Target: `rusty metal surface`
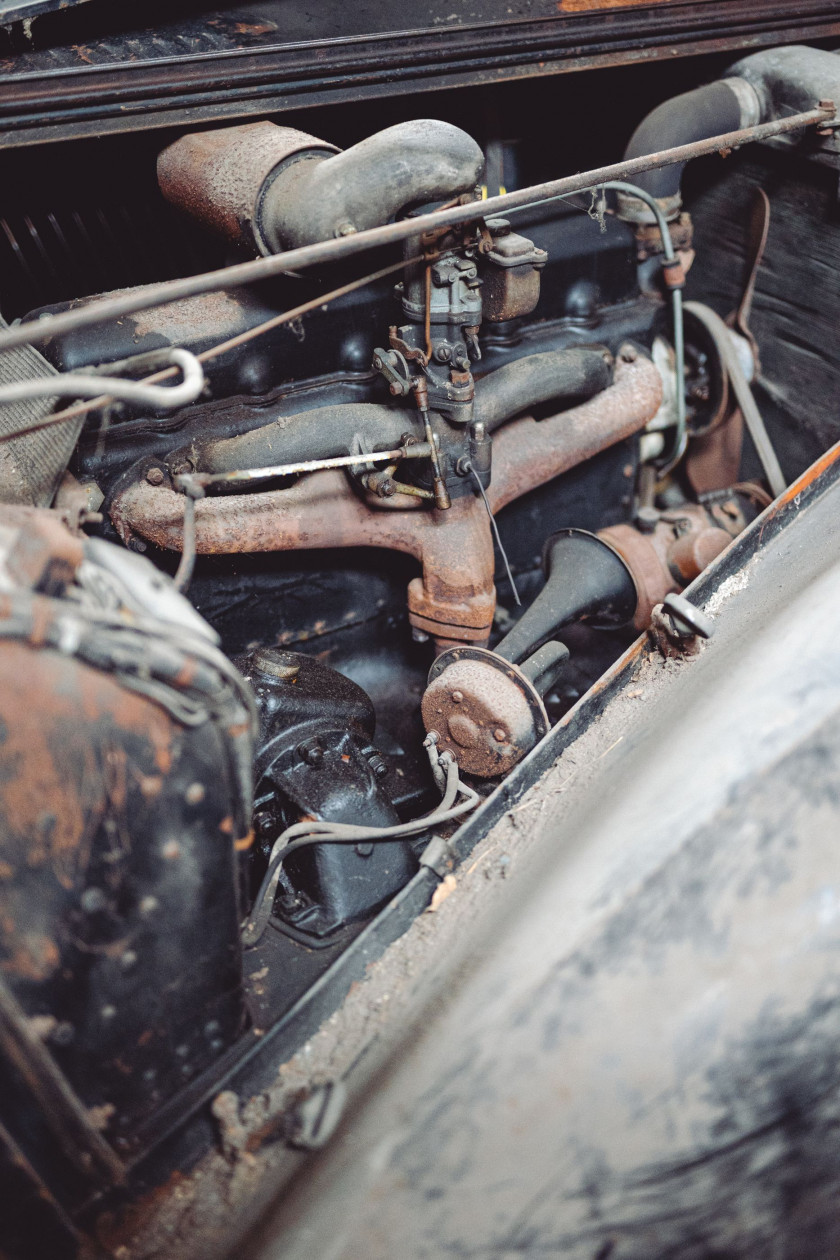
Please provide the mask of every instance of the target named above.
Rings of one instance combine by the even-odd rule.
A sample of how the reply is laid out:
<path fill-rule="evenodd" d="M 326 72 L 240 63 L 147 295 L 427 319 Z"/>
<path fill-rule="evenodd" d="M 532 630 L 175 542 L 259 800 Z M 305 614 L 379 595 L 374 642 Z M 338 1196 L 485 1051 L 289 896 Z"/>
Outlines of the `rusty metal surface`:
<path fill-rule="evenodd" d="M 220 233 L 233 243 L 248 246 L 263 255 L 271 252 L 260 231 L 260 209 L 265 187 L 278 167 L 291 158 L 311 153 L 326 156 L 339 152 L 336 147 L 294 128 L 265 121 L 185 135 L 163 150 L 158 159 L 158 181 L 165 197 L 209 229 Z"/>
<path fill-rule="evenodd" d="M 357 498 L 340 471 L 324 471 L 305 478 L 289 490 L 201 499 L 196 505 L 197 551 L 201 554 L 370 546 L 388 548 L 414 556 L 422 564 L 422 577 L 413 580 L 408 591 L 412 624 L 436 637 L 487 641 L 495 607 L 493 542 L 484 505 L 472 498 L 460 498 L 446 511 L 390 511 L 372 507 Z M 145 481 L 130 486 L 115 498 L 110 514 L 125 539 L 135 531 L 163 547 L 181 549 L 184 497 L 165 485 L 151 486 Z"/>
<path fill-rule="evenodd" d="M 69 1020 L 76 1034 L 58 1057 L 89 1105 L 109 1105 L 119 1143 L 125 1147 L 131 1119 L 177 1089 L 184 1078 L 178 1060 L 158 1072 L 157 1047 L 168 1043 L 189 1005 L 220 1021 L 219 1029 L 239 1031 L 236 1004 L 226 995 L 219 1003 L 215 979 L 199 984 L 195 972 L 187 994 L 171 938 L 190 917 L 205 919 L 210 899 L 223 898 L 222 870 L 229 881 L 227 927 L 201 945 L 228 971 L 235 987 L 238 965 L 223 943 L 236 939 L 237 924 L 233 892 L 235 827 L 219 732 L 208 727 L 186 734 L 159 705 L 126 689 L 112 676 L 57 653 L 8 640 L 0 644 L 3 785 L 0 800 L 0 970 L 28 1014 L 50 1012 L 53 1025 Z M 191 1073 L 209 1059 L 211 1049 L 199 1026 L 179 1030 L 186 1047 L 183 1064 Z M 189 793 L 201 766 L 216 765 L 213 781 Z M 148 851 L 131 843 L 139 826 L 150 843 Z M 82 897 L 89 886 L 100 887 L 96 906 Z M 142 1072 L 155 1067 L 154 1083 L 141 1086 Z M 141 907 L 136 891 L 144 887 L 152 899 Z M 90 1076 L 90 1055 L 97 1058 L 97 1072 Z"/>
<path fill-rule="evenodd" d="M 544 706 L 534 687 L 515 665 L 491 652 L 473 648 L 454 648 L 438 657 L 431 669 L 428 686 L 422 698 L 422 716 L 427 731 L 435 731 L 439 734 L 438 747 L 452 752 L 462 770 L 483 777 L 504 775 L 548 732 L 549 724 Z"/>
<path fill-rule="evenodd" d="M 617 442 L 640 431 L 656 414 L 662 399 L 662 382 L 658 371 L 651 361 L 638 354 L 632 346 L 622 347 L 616 367 L 614 384 L 584 404 L 541 421 L 525 418 L 503 428 L 494 438 L 494 476 L 487 493 L 494 513 L 529 490 L 541 485 Z"/>
<path fill-rule="evenodd" d="M 389 548 L 412 555 L 422 563 L 422 577 L 412 580 L 408 594 L 409 618 L 416 628 L 433 636 L 440 648 L 462 641 L 487 643 L 495 607 L 493 539 L 484 505 L 472 495 L 456 499 L 448 510 L 393 512 L 369 506 L 356 497 L 340 472 L 324 471 L 303 479 L 290 489 L 243 496 L 206 497 L 195 505 L 197 553 L 202 554 L 294 550 L 334 547 L 369 546 Z M 494 510 L 644 427 L 657 411 L 662 395 L 661 377 L 650 360 L 636 357 L 618 365 L 615 383 L 589 402 L 540 423 L 527 418 L 514 421 L 495 437 L 497 474 L 490 486 L 489 499 Z M 119 492 L 110 507 L 111 518 L 125 541 L 135 532 L 164 548 L 181 549 L 185 499 L 167 484 L 151 485 L 144 479 Z"/>
<path fill-rule="evenodd" d="M 625 523 L 601 530 L 599 536 L 609 543 L 627 564 L 636 586 L 638 601 L 633 623 L 637 630 L 649 627 L 653 610 L 669 593 L 681 591 L 715 560 L 742 530 L 745 522 L 737 503 L 732 502 L 730 515 L 720 514 L 715 518 L 701 505 L 689 504 L 663 512 L 653 532 L 646 534 Z"/>

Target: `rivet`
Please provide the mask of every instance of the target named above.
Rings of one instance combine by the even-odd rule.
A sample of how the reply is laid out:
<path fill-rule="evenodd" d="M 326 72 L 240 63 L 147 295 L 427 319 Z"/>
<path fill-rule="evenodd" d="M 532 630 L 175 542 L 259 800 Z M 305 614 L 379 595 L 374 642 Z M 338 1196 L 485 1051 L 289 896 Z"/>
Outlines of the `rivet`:
<path fill-rule="evenodd" d="M 505 742 L 507 738 L 507 732 L 502 728 L 496 728 L 493 733 L 494 739 L 498 742 Z"/>

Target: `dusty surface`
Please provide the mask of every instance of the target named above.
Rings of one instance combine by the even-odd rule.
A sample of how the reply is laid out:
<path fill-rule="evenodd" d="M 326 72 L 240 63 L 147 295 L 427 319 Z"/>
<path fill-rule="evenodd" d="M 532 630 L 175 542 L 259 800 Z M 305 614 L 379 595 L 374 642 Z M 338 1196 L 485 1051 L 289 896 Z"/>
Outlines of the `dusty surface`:
<path fill-rule="evenodd" d="M 256 1098 L 241 1100 L 233 1113 L 227 1095 L 221 1107 L 220 1149 L 209 1154 L 190 1175 L 178 1177 L 168 1197 L 156 1196 L 132 1209 L 131 1219 L 103 1222 L 101 1237 L 121 1260 L 197 1260 L 237 1253 L 242 1240 L 283 1186 L 302 1167 L 306 1157 L 269 1137 L 282 1132 L 282 1114 L 315 1084 L 344 1078 L 353 1101 L 361 1097 L 402 1041 L 410 1041 L 422 1026 L 427 1011 L 441 1012 L 454 985 L 462 983 L 480 956 L 479 946 L 504 908 L 509 887 L 527 874 L 530 856 L 540 841 L 549 844 L 564 815 L 564 798 L 572 783 L 580 789 L 623 741 L 622 727 L 645 699 L 651 699 L 659 679 L 680 667 L 672 662 L 644 659 L 624 695 L 614 702 L 608 720 L 598 719 L 482 840 L 446 887 L 449 891 L 370 967 L 364 983 L 354 985 L 343 1005 L 292 1059 L 278 1067 L 275 1087 Z M 257 1150 L 248 1149 L 267 1137 Z"/>

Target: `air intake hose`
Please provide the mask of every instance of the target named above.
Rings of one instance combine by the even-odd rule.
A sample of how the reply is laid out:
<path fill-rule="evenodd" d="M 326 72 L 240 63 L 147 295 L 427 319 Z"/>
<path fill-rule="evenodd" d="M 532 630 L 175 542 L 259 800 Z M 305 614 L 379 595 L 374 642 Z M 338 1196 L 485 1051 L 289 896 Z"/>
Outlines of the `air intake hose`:
<path fill-rule="evenodd" d="M 821 100 L 832 100 L 840 104 L 840 56 L 829 51 L 801 46 L 789 46 L 757 52 L 735 63 L 722 79 L 678 96 L 659 105 L 638 125 L 624 153 L 628 159 L 812 109 Z M 656 197 L 669 221 L 678 217 L 682 205 L 680 187 L 685 163 L 643 173 L 635 178 L 639 186 Z M 640 200 L 619 193 L 618 213 L 625 221 L 641 224 L 654 223 L 654 215 Z M 838 142 L 830 138 L 823 144 L 834 150 Z"/>
<path fill-rule="evenodd" d="M 265 122 L 185 135 L 164 150 L 158 158 L 158 180 L 166 198 L 211 228 L 266 255 L 354 233 L 389 222 L 410 207 L 474 192 L 484 166 L 484 156 L 478 144 L 463 130 L 443 121 L 417 120 L 394 125 L 341 153 L 333 146 L 295 129 Z"/>

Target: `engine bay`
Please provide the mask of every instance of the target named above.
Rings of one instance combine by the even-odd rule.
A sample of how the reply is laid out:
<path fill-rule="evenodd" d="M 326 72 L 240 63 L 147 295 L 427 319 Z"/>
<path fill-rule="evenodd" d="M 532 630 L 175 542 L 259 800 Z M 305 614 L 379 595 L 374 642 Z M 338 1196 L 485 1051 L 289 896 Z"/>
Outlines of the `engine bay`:
<path fill-rule="evenodd" d="M 453 868 L 452 837 L 644 632 L 673 654 L 698 652 L 712 628 L 683 593 L 840 433 L 831 399 L 836 315 L 838 57 L 826 49 L 785 47 L 729 59 L 716 75 L 631 117 L 624 155 L 607 136 L 581 175 L 559 179 L 557 150 L 503 130 L 476 139 L 454 120 L 406 117 L 340 146 L 341 120 L 327 116 L 316 134 L 269 119 L 70 143 L 46 165 L 33 149 L 8 152 L 0 207 L 0 618 L 4 779 L 0 879 L 5 1128 L 65 1214 L 86 1212 L 182 1130 L 277 1027 L 290 1028 L 333 965 L 390 910 L 421 868 L 443 877 Z M 208 1146 L 206 1126 L 176 1150 L 187 1163 Z"/>

